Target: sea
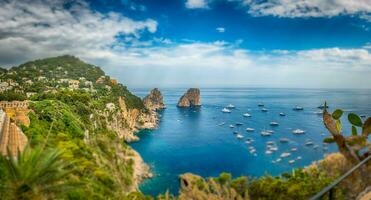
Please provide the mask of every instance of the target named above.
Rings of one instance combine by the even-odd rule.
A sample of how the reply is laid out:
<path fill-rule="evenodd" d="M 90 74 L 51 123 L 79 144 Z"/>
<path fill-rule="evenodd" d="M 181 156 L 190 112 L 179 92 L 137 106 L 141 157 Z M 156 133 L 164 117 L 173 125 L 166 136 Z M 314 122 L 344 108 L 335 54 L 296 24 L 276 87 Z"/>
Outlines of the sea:
<path fill-rule="evenodd" d="M 173 194 L 178 194 L 179 186 L 179 175 L 190 172 L 205 177 L 214 177 L 223 172 L 231 173 L 233 177 L 244 176 L 255 178 L 265 175 L 279 175 L 285 172 L 290 172 L 295 168 L 305 167 L 313 162 L 321 159 L 327 154 L 338 151 L 335 144 L 323 144 L 323 139 L 330 136 L 323 124 L 319 107 L 326 101 L 331 111 L 340 107 L 345 112 L 341 120 L 345 136 L 350 133 L 351 127 L 346 116 L 351 112 L 361 115 L 371 116 L 371 90 L 337 89 L 283 89 L 261 88 L 200 88 L 202 107 L 188 108 L 178 108 L 176 104 L 180 97 L 186 92 L 187 88 L 160 88 L 167 108 L 159 112 L 160 120 L 158 130 L 143 130 L 138 133 L 140 141 L 130 144 L 143 158 L 151 167 L 154 177 L 146 180 L 140 185 L 140 189 L 144 194 L 157 195 L 168 191 Z M 143 97 L 147 95 L 150 89 L 132 89 L 133 94 Z M 221 110 L 230 104 L 235 106 L 230 113 L 223 113 Z M 270 136 L 261 136 L 262 131 L 274 131 Z M 306 133 L 298 135 L 292 133 L 296 129 L 301 129 Z M 267 152 L 267 143 L 276 148 L 275 151 Z M 262 113 L 262 107 L 258 104 L 263 104 L 268 111 Z M 281 158 L 282 153 L 290 153 L 289 157 Z M 301 111 L 292 110 L 296 106 L 303 107 Z M 254 132 L 247 132 L 245 128 L 253 128 Z M 281 137 L 289 140 L 284 143 L 280 142 Z M 244 113 L 249 113 L 252 117 L 243 117 Z M 278 126 L 271 126 L 270 122 L 277 122 Z M 236 133 L 244 137 L 239 139 Z M 247 145 L 246 140 L 253 141 Z M 286 116 L 280 116 L 281 111 Z M 313 144 L 307 146 L 308 142 Z"/>

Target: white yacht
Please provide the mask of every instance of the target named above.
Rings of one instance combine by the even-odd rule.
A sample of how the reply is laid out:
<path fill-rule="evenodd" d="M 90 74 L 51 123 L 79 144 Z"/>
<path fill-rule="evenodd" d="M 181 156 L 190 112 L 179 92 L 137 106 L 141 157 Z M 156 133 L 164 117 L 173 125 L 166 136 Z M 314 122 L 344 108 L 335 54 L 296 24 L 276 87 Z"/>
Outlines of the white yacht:
<path fill-rule="evenodd" d="M 295 160 L 291 160 L 290 159 L 289 164 L 291 164 L 295 163 Z"/>
<path fill-rule="evenodd" d="M 268 109 L 264 108 L 262 108 L 261 111 L 264 112 L 268 112 Z"/>
<path fill-rule="evenodd" d="M 222 126 L 226 123 L 225 122 L 221 122 L 223 123 L 218 124 L 218 126 Z"/>
<path fill-rule="evenodd" d="M 261 131 L 261 135 L 264 136 L 270 136 L 272 133 L 265 131 Z"/>
<path fill-rule="evenodd" d="M 281 116 L 286 116 L 286 114 L 282 112 L 278 114 Z"/>
<path fill-rule="evenodd" d="M 303 158 L 300 156 L 299 156 L 295 159 L 300 160 Z"/>
<path fill-rule="evenodd" d="M 243 116 L 246 117 L 251 117 L 251 114 L 247 113 L 244 113 Z"/>
<path fill-rule="evenodd" d="M 256 129 L 252 128 L 246 128 L 245 130 L 248 132 L 252 132 Z"/>
<path fill-rule="evenodd" d="M 267 154 L 271 154 L 274 153 L 270 150 L 266 150 L 265 153 Z"/>
<path fill-rule="evenodd" d="M 294 148 L 291 148 L 292 153 L 293 152 L 296 152 L 298 150 L 295 146 Z"/>
<path fill-rule="evenodd" d="M 234 109 L 236 107 L 232 104 L 230 104 L 225 107 L 229 109 Z"/>
<path fill-rule="evenodd" d="M 304 144 L 307 146 L 308 146 L 315 144 L 311 141 L 308 141 Z"/>
<path fill-rule="evenodd" d="M 230 128 L 234 128 L 234 125 L 230 124 L 232 125 L 229 125 Z"/>
<path fill-rule="evenodd" d="M 284 158 L 288 157 L 292 154 L 288 152 L 285 152 L 281 154 L 280 157 L 283 158 Z"/>
<path fill-rule="evenodd" d="M 237 138 L 240 139 L 242 139 L 244 136 L 240 134 L 237 134 Z"/>
<path fill-rule="evenodd" d="M 279 162 L 283 159 L 279 158 L 275 160 L 277 161 L 275 162 Z"/>
<path fill-rule="evenodd" d="M 278 122 L 272 121 L 274 122 L 270 122 L 270 126 L 278 126 L 280 124 Z"/>
<path fill-rule="evenodd" d="M 223 108 L 221 111 L 224 113 L 231 113 L 231 111 L 227 108 Z"/>
<path fill-rule="evenodd" d="M 305 132 L 305 131 L 300 129 L 296 129 L 292 131 L 294 134 L 304 134 Z"/>
<path fill-rule="evenodd" d="M 296 106 L 292 109 L 298 111 L 304 110 L 304 108 L 299 106 Z"/>

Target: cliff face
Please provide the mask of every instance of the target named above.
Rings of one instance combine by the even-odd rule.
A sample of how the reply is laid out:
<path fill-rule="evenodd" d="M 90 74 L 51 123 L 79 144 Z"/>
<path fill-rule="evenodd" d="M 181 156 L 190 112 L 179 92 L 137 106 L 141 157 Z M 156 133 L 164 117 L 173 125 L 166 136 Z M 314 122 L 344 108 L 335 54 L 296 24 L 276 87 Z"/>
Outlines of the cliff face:
<path fill-rule="evenodd" d="M 124 98 L 120 97 L 118 102 L 119 106 L 118 110 L 114 113 L 112 119 L 106 121 L 109 128 L 117 133 L 118 137 L 123 139 L 128 142 L 136 141 L 140 139 L 134 134 L 134 133 L 142 129 L 153 129 L 157 128 L 158 122 L 158 117 L 155 112 L 150 110 L 147 112 L 134 108 L 135 109 L 129 109 L 127 106 Z"/>
<path fill-rule="evenodd" d="M 144 99 L 143 97 L 143 102 L 147 109 L 152 110 L 159 110 L 167 108 L 163 102 L 163 97 L 161 93 L 158 89 L 159 88 L 155 88 L 151 90 L 149 95 L 147 95 Z"/>
<path fill-rule="evenodd" d="M 177 106 L 180 107 L 188 107 L 197 106 L 201 106 L 200 95 L 200 90 L 197 88 L 190 88 L 179 100 Z"/>

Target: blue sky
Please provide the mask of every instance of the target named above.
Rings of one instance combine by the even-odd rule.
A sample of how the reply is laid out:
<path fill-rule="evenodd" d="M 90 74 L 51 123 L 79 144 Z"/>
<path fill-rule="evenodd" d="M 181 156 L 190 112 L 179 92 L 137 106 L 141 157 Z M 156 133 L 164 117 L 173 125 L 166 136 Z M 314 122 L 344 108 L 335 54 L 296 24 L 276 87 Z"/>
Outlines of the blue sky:
<path fill-rule="evenodd" d="M 76 55 L 86 61 L 100 66 L 111 75 L 130 87 L 263 87 L 342 88 L 370 88 L 369 80 L 371 76 L 371 2 L 367 0 L 335 0 L 329 1 L 307 0 L 131 0 L 97 0 L 93 1 L 77 0 L 54 1 L 50 0 L 9 1 L 0 1 L 0 65 L 7 67 L 32 59 L 68 54 Z"/>

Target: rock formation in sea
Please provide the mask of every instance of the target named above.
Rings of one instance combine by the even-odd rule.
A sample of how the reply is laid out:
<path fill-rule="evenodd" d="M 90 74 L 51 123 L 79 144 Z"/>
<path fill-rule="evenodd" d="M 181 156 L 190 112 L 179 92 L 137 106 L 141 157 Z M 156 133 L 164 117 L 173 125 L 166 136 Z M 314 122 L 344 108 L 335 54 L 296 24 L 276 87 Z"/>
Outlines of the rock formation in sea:
<path fill-rule="evenodd" d="M 197 88 L 190 88 L 179 100 L 177 106 L 180 107 L 188 107 L 197 106 L 201 106 L 200 95 L 200 90 Z"/>
<path fill-rule="evenodd" d="M 158 110 L 165 109 L 166 107 L 164 103 L 163 102 L 163 97 L 159 89 L 157 88 L 155 88 L 151 90 L 149 95 L 147 95 L 144 99 L 143 97 L 143 102 L 147 109 L 155 111 Z"/>

